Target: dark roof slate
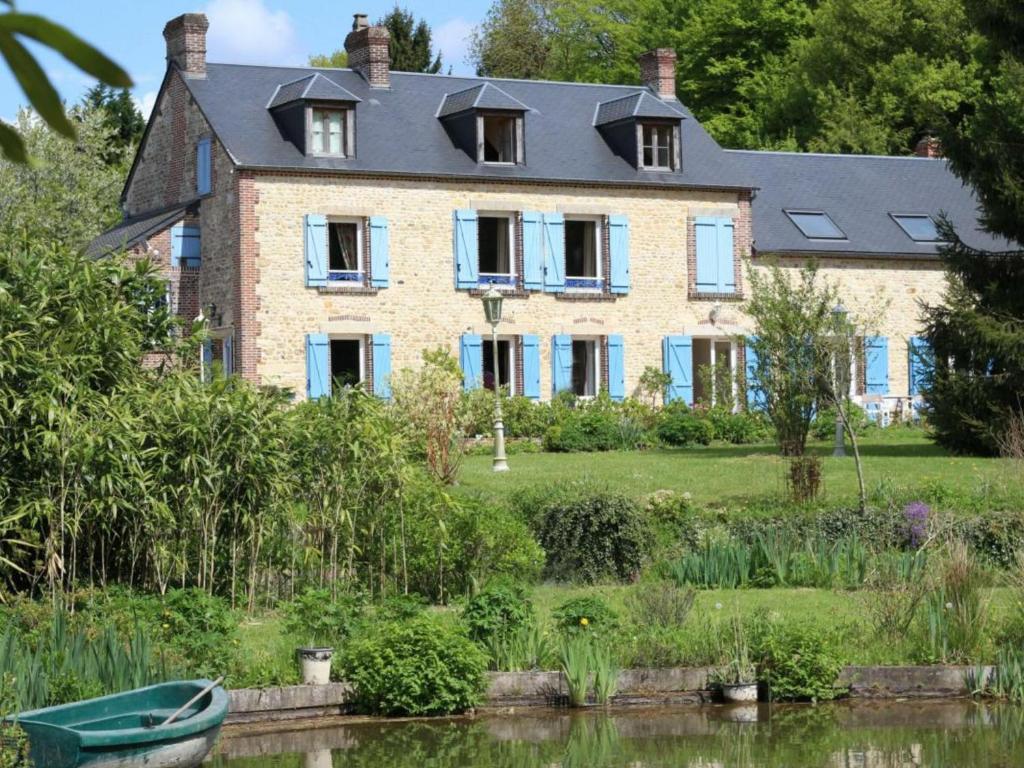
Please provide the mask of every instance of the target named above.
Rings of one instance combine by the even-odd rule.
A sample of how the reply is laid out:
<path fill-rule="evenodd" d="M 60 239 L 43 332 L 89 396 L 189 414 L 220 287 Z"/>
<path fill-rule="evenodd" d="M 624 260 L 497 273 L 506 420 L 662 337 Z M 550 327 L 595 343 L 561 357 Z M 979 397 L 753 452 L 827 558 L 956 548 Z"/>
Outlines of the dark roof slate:
<path fill-rule="evenodd" d="M 445 95 L 438 113 L 438 117 L 443 117 L 464 112 L 471 109 L 484 109 L 526 111 L 530 108 L 490 82 L 485 83 L 460 91 Z"/>
<path fill-rule="evenodd" d="M 190 201 L 172 207 L 144 213 L 126 220 L 95 238 L 86 246 L 85 253 L 89 258 L 100 258 L 122 249 L 128 249 L 150 236 L 163 230 L 182 219 L 186 212 L 194 205 L 195 201 Z"/>
<path fill-rule="evenodd" d="M 689 187 L 750 187 L 745 171 L 711 139 L 695 119 L 682 122 L 683 169 L 673 173 L 638 170 L 615 152 L 592 123 L 597 105 L 637 91 L 637 87 L 471 78 L 392 72 L 390 89 L 372 89 L 358 73 L 345 69 L 288 68 L 209 63 L 206 78 L 184 81 L 233 160 L 243 167 L 413 175 Z M 279 84 L 318 74 L 362 100 L 355 110 L 357 145 L 355 158 L 306 156 L 284 135 L 266 107 L 268 97 Z M 488 105 L 501 94 L 529 108 L 525 113 L 526 164 L 513 166 L 480 165 L 455 143 L 436 113 L 447 95 L 478 88 L 473 97 Z M 689 112 L 679 104 L 679 113 L 690 118 Z"/>
<path fill-rule="evenodd" d="M 677 120 L 685 119 L 685 115 L 660 99 L 655 97 L 646 91 L 638 92 L 600 103 L 597 108 L 594 124 L 600 126 L 626 119 L 645 118 L 655 118 Z"/>
<path fill-rule="evenodd" d="M 890 213 L 925 213 L 935 218 L 945 212 L 966 244 L 986 250 L 1005 250 L 1014 246 L 981 230 L 978 220 L 978 203 L 973 193 L 950 170 L 946 161 L 941 159 L 726 150 L 728 154 L 748 169 L 758 187 L 752 203 L 754 246 L 759 253 L 853 253 L 861 255 L 937 255 L 940 245 L 913 241 L 892 218 Z M 846 239 L 807 239 L 785 214 L 785 210 L 825 211 L 845 235 Z"/>
<path fill-rule="evenodd" d="M 322 101 L 358 102 L 360 99 L 333 81 L 318 73 L 310 75 L 287 83 L 280 84 L 276 89 L 268 105 L 269 110 L 298 100 Z"/>

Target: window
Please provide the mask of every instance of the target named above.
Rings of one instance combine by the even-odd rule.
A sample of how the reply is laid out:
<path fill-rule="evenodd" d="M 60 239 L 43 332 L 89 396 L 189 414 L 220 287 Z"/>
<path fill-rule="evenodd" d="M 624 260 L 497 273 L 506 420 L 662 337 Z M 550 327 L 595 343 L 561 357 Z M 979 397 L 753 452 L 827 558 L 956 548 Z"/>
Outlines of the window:
<path fill-rule="evenodd" d="M 315 154 L 344 156 L 348 154 L 346 145 L 347 125 L 347 110 L 327 110 L 313 108 L 311 112 L 311 152 Z"/>
<path fill-rule="evenodd" d="M 363 366 L 362 343 L 357 339 L 330 339 L 330 364 L 332 391 L 336 392 L 347 386 L 355 386 L 363 380 Z"/>
<path fill-rule="evenodd" d="M 695 402 L 703 402 L 715 405 L 724 405 L 733 406 L 736 402 L 736 383 L 734 374 L 735 360 L 735 352 L 734 343 L 728 340 L 703 338 L 694 338 L 692 344 L 693 395 Z"/>
<path fill-rule="evenodd" d="M 210 194 L 212 190 L 211 165 L 211 140 L 208 138 L 199 139 L 197 146 L 196 167 L 196 193 L 200 196 Z"/>
<path fill-rule="evenodd" d="M 565 271 L 567 288 L 601 289 L 601 263 L 600 230 L 597 220 L 575 219 L 565 219 Z"/>
<path fill-rule="evenodd" d="M 361 279 L 362 263 L 362 227 L 360 221 L 331 221 L 328 225 L 328 279 L 332 281 L 357 281 Z"/>
<path fill-rule="evenodd" d="M 572 347 L 571 391 L 579 397 L 592 397 L 597 395 L 600 382 L 598 370 L 599 362 L 599 346 L 597 341 L 591 340 L 581 340 L 573 339 Z"/>
<path fill-rule="evenodd" d="M 478 124 L 482 129 L 482 161 L 488 163 L 507 163 L 512 164 L 517 162 L 517 153 L 516 118 L 508 115 L 482 115 Z"/>
<path fill-rule="evenodd" d="M 913 241 L 926 243 L 943 242 L 938 230 L 935 221 L 927 214 L 890 214 L 893 219 Z"/>
<path fill-rule="evenodd" d="M 479 215 L 478 220 L 478 256 L 479 284 L 513 285 L 512 235 L 511 218 L 506 215 Z"/>
<path fill-rule="evenodd" d="M 499 387 L 505 387 L 510 395 L 515 394 L 514 389 L 513 376 L 514 366 L 513 362 L 514 346 L 510 340 L 498 339 L 498 352 L 497 381 Z M 488 339 L 483 339 L 482 349 L 483 387 L 489 390 L 494 390 L 495 376 L 494 351 L 493 343 Z"/>
<path fill-rule="evenodd" d="M 670 125 L 645 123 L 641 125 L 642 147 L 642 157 L 641 168 L 657 170 L 672 170 L 674 166 L 674 128 Z"/>
<path fill-rule="evenodd" d="M 804 211 L 788 210 L 784 212 L 804 236 L 810 239 L 846 239 L 846 235 L 838 227 L 827 214 L 821 211 Z"/>

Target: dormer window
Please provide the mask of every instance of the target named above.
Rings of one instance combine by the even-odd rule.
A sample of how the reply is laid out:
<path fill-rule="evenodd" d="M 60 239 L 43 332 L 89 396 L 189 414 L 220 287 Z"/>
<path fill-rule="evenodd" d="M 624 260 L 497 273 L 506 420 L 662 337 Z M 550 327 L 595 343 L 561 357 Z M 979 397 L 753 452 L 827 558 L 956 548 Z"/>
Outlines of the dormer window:
<path fill-rule="evenodd" d="M 349 110 L 345 109 L 310 108 L 310 153 L 316 155 L 325 155 L 345 157 L 351 155 L 349 137 Z"/>
<path fill-rule="evenodd" d="M 513 164 L 518 163 L 516 118 L 508 115 L 494 114 L 483 114 L 478 116 L 478 133 L 482 138 L 480 162 L 493 163 Z"/>
<path fill-rule="evenodd" d="M 304 155 L 340 158 L 355 157 L 355 110 L 358 98 L 321 73 L 315 73 L 278 86 L 267 106 L 281 130 Z"/>
<path fill-rule="evenodd" d="M 670 171 L 674 169 L 674 129 L 672 125 L 651 123 L 642 123 L 640 127 L 642 147 L 641 158 L 641 164 L 644 169 Z"/>

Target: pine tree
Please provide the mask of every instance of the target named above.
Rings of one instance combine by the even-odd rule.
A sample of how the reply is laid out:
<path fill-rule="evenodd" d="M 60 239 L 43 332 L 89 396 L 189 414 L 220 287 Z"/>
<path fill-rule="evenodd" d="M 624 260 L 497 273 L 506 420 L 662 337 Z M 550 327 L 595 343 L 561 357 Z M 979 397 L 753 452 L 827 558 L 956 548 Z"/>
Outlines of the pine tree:
<path fill-rule="evenodd" d="M 417 23 L 410 12 L 396 6 L 377 23 L 387 28 L 390 34 L 390 70 L 397 71 L 421 72 L 433 74 L 440 71 L 442 65 L 440 53 L 432 58 L 432 34 L 430 28 L 425 21 L 421 20 Z"/>
<path fill-rule="evenodd" d="M 105 123 L 114 132 L 113 143 L 118 151 L 135 146 L 141 138 L 146 123 L 128 89 L 116 89 L 100 83 L 88 90 L 83 98 L 82 104 L 87 109 L 99 109 L 106 116 Z M 111 155 L 109 162 L 119 162 L 119 152 Z"/>
<path fill-rule="evenodd" d="M 1024 8 L 1015 0 L 966 0 L 971 23 L 984 39 L 978 53 L 984 82 L 980 96 L 964 105 L 952 118 L 942 138 L 953 171 L 976 190 L 982 206 L 982 223 L 986 230 L 1009 241 L 1004 252 L 982 252 L 966 246 L 947 222 L 942 225 L 943 236 L 951 242 L 942 252 L 949 284 L 943 306 L 926 308 L 927 336 L 935 356 L 934 372 L 925 394 L 936 439 L 943 445 L 959 451 L 988 454 L 996 453 L 1012 419 L 1020 419 L 1024 406 L 1024 266 L 1024 153 Z"/>

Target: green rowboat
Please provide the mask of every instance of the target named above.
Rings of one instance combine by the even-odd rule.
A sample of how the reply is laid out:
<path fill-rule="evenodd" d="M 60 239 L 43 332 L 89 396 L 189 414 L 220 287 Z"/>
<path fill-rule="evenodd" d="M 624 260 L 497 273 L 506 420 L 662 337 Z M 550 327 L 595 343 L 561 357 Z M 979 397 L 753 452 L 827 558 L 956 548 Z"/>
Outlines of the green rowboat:
<path fill-rule="evenodd" d="M 187 708 L 170 724 L 162 725 L 173 713 L 213 683 L 207 680 L 162 684 L 79 702 L 21 713 L 16 719 L 29 737 L 31 758 L 35 768 L 185 768 L 198 765 L 212 748 L 228 709 L 228 696 L 221 687 L 215 686 Z"/>

